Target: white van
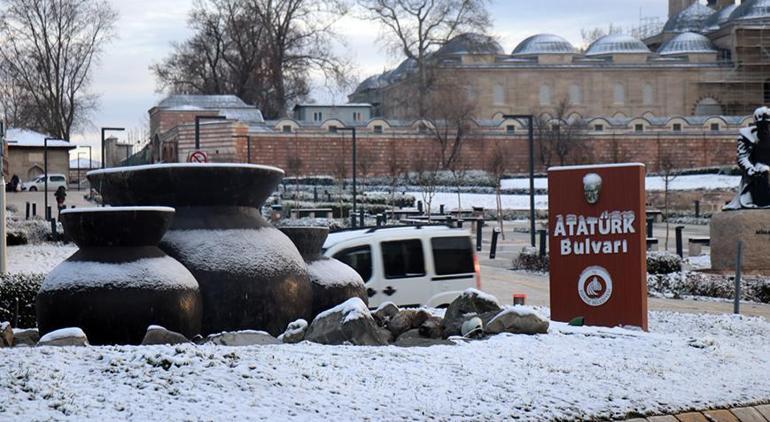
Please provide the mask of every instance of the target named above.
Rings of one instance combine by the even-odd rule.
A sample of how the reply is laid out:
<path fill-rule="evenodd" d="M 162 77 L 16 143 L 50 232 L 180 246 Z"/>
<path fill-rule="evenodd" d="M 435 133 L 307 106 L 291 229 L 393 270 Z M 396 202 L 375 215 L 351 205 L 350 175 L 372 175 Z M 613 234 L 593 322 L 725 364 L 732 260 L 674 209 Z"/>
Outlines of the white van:
<path fill-rule="evenodd" d="M 385 302 L 393 302 L 400 306 L 415 306 L 446 307 L 466 289 L 470 287 L 481 288 L 479 264 L 468 231 L 441 226 L 397 226 L 354 230 L 331 233 L 324 245 L 324 255 L 338 259 L 355 269 L 361 276 L 366 284 L 370 307 L 376 307 Z"/>
<path fill-rule="evenodd" d="M 48 173 L 48 191 L 56 191 L 61 185 L 67 190 L 67 180 L 65 174 L 56 174 Z M 33 192 L 36 191 L 41 191 L 45 189 L 45 175 L 39 175 L 34 180 L 22 183 L 22 190 Z"/>

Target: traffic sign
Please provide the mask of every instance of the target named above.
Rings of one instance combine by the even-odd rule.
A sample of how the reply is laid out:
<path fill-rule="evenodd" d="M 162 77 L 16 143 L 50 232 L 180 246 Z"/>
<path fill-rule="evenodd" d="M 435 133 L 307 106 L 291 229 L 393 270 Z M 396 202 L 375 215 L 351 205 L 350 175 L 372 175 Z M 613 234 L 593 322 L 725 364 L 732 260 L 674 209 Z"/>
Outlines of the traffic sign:
<path fill-rule="evenodd" d="M 207 163 L 208 159 L 207 154 L 203 151 L 198 150 L 193 152 L 192 152 L 188 158 L 188 162 L 193 163 Z"/>

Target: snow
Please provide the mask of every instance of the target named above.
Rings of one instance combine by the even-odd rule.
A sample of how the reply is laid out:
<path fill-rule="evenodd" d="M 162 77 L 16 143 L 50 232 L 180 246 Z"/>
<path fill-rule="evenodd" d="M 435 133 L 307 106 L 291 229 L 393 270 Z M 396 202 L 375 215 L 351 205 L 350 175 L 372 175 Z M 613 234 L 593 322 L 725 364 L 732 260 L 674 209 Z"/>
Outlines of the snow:
<path fill-rule="evenodd" d="M 710 255 L 701 255 L 699 256 L 693 256 L 686 258 L 685 262 L 688 264 L 691 269 L 698 270 L 706 270 L 711 269 L 711 259 Z"/>
<path fill-rule="evenodd" d="M 12 128 L 7 130 L 5 138 L 10 148 L 11 147 L 15 146 L 28 147 L 44 147 L 45 143 L 45 139 L 48 135 L 25 129 L 20 129 Z M 53 140 L 49 139 L 46 145 L 50 148 L 57 148 L 61 147 L 66 148 L 76 148 L 76 145 L 73 144 L 64 140 L 57 139 Z"/>
<path fill-rule="evenodd" d="M 712 174 L 704 174 L 702 175 L 686 175 L 678 176 L 670 182 L 669 190 L 712 190 L 723 189 L 730 190 L 737 189 L 741 178 L 740 176 L 735 176 Z M 529 178 L 517 178 L 515 179 L 505 179 L 500 182 L 503 189 L 529 189 Z M 663 178 L 658 176 L 648 176 L 645 182 L 647 191 L 663 191 L 665 187 Z M 535 189 L 548 189 L 547 177 L 535 178 Z"/>
<path fill-rule="evenodd" d="M 167 212 L 174 213 L 175 209 L 171 207 L 155 206 L 125 206 L 119 207 L 105 206 L 107 207 L 75 208 L 70 208 L 61 211 L 61 214 L 75 214 L 82 213 L 105 212 L 137 211 L 138 212 Z"/>
<path fill-rule="evenodd" d="M 462 193 L 461 196 L 463 208 L 470 208 L 471 206 L 482 207 L 489 209 L 496 209 L 496 196 L 493 194 L 478 194 Z M 529 195 L 501 195 L 502 209 L 519 210 L 529 209 L 530 199 Z M 438 212 L 439 204 L 444 204 L 448 210 L 458 209 L 457 193 L 453 192 L 436 192 L 432 201 L 432 212 Z M 546 195 L 535 195 L 535 209 L 548 209 L 548 199 Z M 419 200 L 423 200 L 421 192 L 407 192 L 408 195 L 412 195 Z"/>
<path fill-rule="evenodd" d="M 360 275 L 350 267 L 339 261 L 332 259 L 323 259 L 311 262 L 308 266 L 308 272 L 311 276 L 311 279 L 314 283 L 329 287 L 358 286 L 364 287 L 364 283 Z"/>
<path fill-rule="evenodd" d="M 588 165 L 564 166 L 560 166 L 550 167 L 547 171 L 566 171 L 580 169 L 590 170 L 593 169 L 616 168 L 635 167 L 645 167 L 645 165 L 641 163 L 616 163 L 614 164 Z"/>
<path fill-rule="evenodd" d="M 487 301 L 497 304 L 499 306 L 498 299 L 494 296 L 486 293 L 474 288 L 467 288 L 462 295 L 468 297 L 472 296 L 476 296 L 481 299 Z"/>
<path fill-rule="evenodd" d="M 30 245 L 12 246 L 7 248 L 7 252 L 8 272 L 13 273 L 48 273 L 56 266 L 76 252 L 79 249 L 73 244 L 64 245 L 46 244 L 39 244 L 35 245 Z"/>
<path fill-rule="evenodd" d="M 343 323 L 344 323 L 361 318 L 372 318 L 369 310 L 365 303 L 359 297 L 354 297 L 340 304 L 317 315 L 313 321 L 322 319 L 332 314 L 340 313 L 344 316 Z"/>
<path fill-rule="evenodd" d="M 514 306 L 510 306 L 506 307 L 493 318 L 490 323 L 496 319 L 504 315 L 511 314 L 515 314 L 519 316 L 535 315 L 545 320 L 545 318 L 533 308 L 528 306 L 523 306 L 518 305 Z"/>
<path fill-rule="evenodd" d="M 153 164 L 125 167 L 116 167 L 89 171 L 87 175 L 92 175 L 116 173 L 156 169 L 175 168 L 228 168 L 251 169 L 258 169 L 277 172 L 281 174 L 285 174 L 282 169 L 272 166 L 251 164 L 231 163 L 163 163 L 159 164 Z"/>
<path fill-rule="evenodd" d="M 306 320 L 302 319 L 298 319 L 290 323 L 284 333 L 278 336 L 278 340 L 282 342 L 286 336 L 294 336 L 298 335 L 303 332 L 307 329 L 309 324 Z"/>
<path fill-rule="evenodd" d="M 74 338 L 85 339 L 86 335 L 80 328 L 76 327 L 70 327 L 56 330 L 48 333 L 40 338 L 39 341 L 40 343 L 44 343 L 62 339 L 67 338 Z"/>
<path fill-rule="evenodd" d="M 67 261 L 63 262 L 50 272 L 41 286 L 41 291 L 51 291 L 82 288 L 105 287 L 126 288 L 173 289 L 198 289 L 198 283 L 189 271 L 177 261 L 169 257 L 144 258 L 120 264 L 76 261 Z"/>
<path fill-rule="evenodd" d="M 631 412 L 648 415 L 765 402 L 770 396 L 770 379 L 764 369 L 770 367 L 770 323 L 762 319 L 729 315 L 699 315 L 651 312 L 649 333 L 616 328 L 574 327 L 552 322 L 550 334 L 533 336 L 502 334 L 488 340 L 418 349 L 384 347 L 326 346 L 309 343 L 233 348 L 191 344 L 172 346 L 2 349 L 0 395 L 14 399 L 0 401 L 0 419 L 141 420 L 409 420 L 571 420 L 624 419 Z"/>

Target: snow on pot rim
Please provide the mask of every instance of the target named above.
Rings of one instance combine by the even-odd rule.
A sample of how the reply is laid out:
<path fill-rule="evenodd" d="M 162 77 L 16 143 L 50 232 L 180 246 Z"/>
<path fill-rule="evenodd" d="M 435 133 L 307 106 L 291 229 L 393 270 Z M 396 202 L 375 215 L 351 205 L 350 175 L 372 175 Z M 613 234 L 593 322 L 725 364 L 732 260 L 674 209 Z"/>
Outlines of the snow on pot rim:
<path fill-rule="evenodd" d="M 62 212 L 60 218 L 66 235 L 70 236 L 80 249 L 95 247 L 128 247 L 151 246 L 157 245 L 172 223 L 175 209 L 167 207 L 105 207 L 95 208 L 70 209 Z"/>
<path fill-rule="evenodd" d="M 101 193 L 104 203 L 116 206 L 136 205 L 153 206 L 164 206 L 181 207 L 212 207 L 225 206 L 248 207 L 260 208 L 285 176 L 283 170 L 270 166 L 246 164 L 214 163 L 201 164 L 183 163 L 172 163 L 113 168 L 90 171 L 87 176 L 91 185 Z"/>

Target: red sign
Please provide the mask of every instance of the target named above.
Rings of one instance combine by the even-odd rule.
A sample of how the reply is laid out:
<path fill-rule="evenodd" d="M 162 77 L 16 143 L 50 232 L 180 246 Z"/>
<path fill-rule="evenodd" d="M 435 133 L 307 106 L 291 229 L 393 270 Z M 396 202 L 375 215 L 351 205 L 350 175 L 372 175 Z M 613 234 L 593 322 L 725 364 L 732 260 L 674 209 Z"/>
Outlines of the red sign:
<path fill-rule="evenodd" d="M 617 165 L 561 167 L 550 168 L 548 174 L 549 198 L 550 297 L 552 320 L 569 321 L 577 317 L 584 317 L 587 325 L 616 326 L 620 325 L 637 326 L 647 331 L 646 237 L 645 222 L 645 169 L 643 164 L 615 164 Z"/>
<path fill-rule="evenodd" d="M 208 162 L 208 158 L 206 153 L 202 151 L 193 151 L 188 158 L 188 162 L 193 163 L 204 163 Z"/>

